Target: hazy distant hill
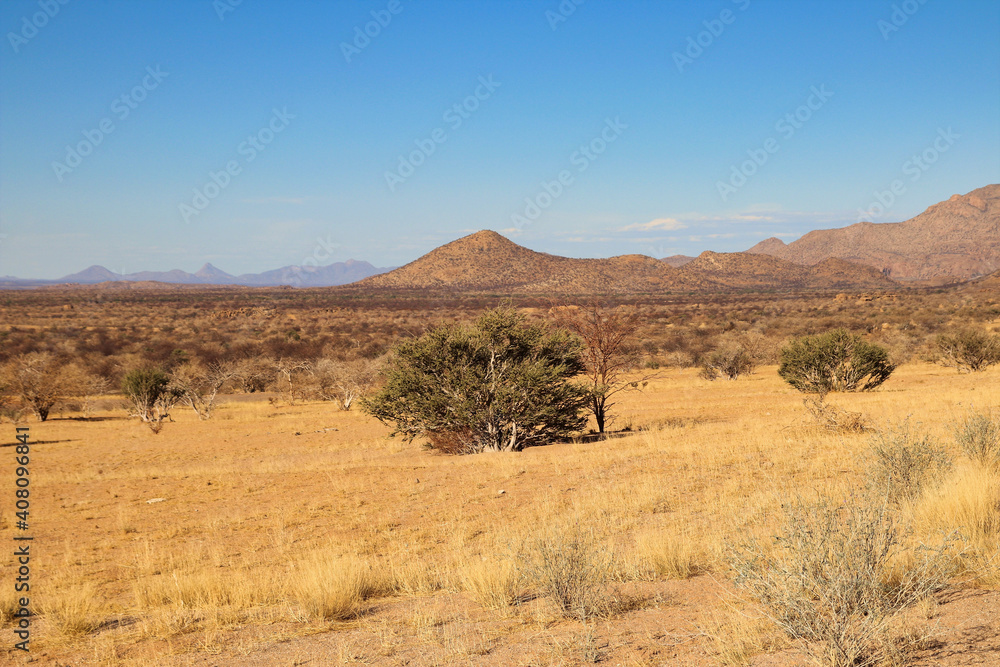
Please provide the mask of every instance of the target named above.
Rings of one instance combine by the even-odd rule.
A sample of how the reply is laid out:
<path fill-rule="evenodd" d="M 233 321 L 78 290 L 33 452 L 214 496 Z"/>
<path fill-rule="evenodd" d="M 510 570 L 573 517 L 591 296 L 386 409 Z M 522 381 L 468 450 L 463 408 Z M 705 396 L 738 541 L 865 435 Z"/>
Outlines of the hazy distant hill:
<path fill-rule="evenodd" d="M 677 269 L 664 261 L 641 255 L 627 255 L 605 259 L 574 259 L 533 251 L 518 245 L 493 231 L 480 231 L 447 244 L 398 269 L 360 281 L 352 287 L 392 289 L 445 289 L 463 291 L 501 290 L 528 293 L 606 293 L 711 292 L 735 290 L 856 288 L 865 289 L 894 286 L 893 282 L 874 269 L 842 262 L 836 266 L 807 267 L 775 258 L 743 253 L 720 253 L 706 252 Z"/>
<path fill-rule="evenodd" d="M 687 264 L 697 258 L 685 255 L 675 255 L 663 258 L 660 260 L 673 267 L 678 268 Z"/>
<path fill-rule="evenodd" d="M 892 278 L 902 280 L 969 279 L 1000 270 L 1000 185 L 992 184 L 934 205 L 913 219 L 897 223 L 879 223 L 863 222 L 839 229 L 813 231 L 788 245 L 776 238 L 766 239 L 746 252 L 769 255 L 802 264 L 815 264 L 832 256 L 887 271 Z"/>
<path fill-rule="evenodd" d="M 812 266 L 806 266 L 771 256 L 745 253 L 716 253 L 707 251 L 683 266 L 682 271 L 716 281 L 731 287 L 746 289 L 792 288 L 799 289 L 875 289 L 892 287 L 894 283 L 881 272 L 873 268 L 837 259 L 829 259 Z"/>
<path fill-rule="evenodd" d="M 116 274 L 104 267 L 95 265 L 83 271 L 65 276 L 56 281 L 32 281 L 41 284 L 66 283 L 93 284 L 115 281 L 134 282 L 153 282 L 196 285 L 200 284 L 209 285 L 275 286 L 286 285 L 308 287 L 336 286 L 349 283 L 390 270 L 386 268 L 378 268 L 365 261 L 348 260 L 326 266 L 312 267 L 287 266 L 282 268 L 257 274 L 247 274 L 233 276 L 208 263 L 194 273 L 177 270 L 162 272 L 145 271 L 127 274 Z"/>

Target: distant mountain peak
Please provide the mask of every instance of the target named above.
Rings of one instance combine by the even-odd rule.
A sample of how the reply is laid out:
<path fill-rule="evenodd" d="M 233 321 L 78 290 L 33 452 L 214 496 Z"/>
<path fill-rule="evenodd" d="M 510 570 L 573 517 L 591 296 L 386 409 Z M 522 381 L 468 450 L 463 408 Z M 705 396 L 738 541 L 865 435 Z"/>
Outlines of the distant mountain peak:
<path fill-rule="evenodd" d="M 196 277 L 208 280 L 217 279 L 232 279 L 233 276 L 219 269 L 210 263 L 206 263 L 203 267 L 193 274 Z"/>
<path fill-rule="evenodd" d="M 308 287 L 322 287 L 344 285 L 389 270 L 377 268 L 365 261 L 349 260 L 324 266 L 307 267 L 289 266 L 257 274 L 246 274 L 236 277 L 208 263 L 194 274 L 176 269 L 169 271 L 144 271 L 122 275 L 113 273 L 104 267 L 95 265 L 83 271 L 66 276 L 54 282 L 90 284 L 109 282 L 180 284 L 195 285 L 291 286 Z"/>
<path fill-rule="evenodd" d="M 836 229 L 814 230 L 787 245 L 777 239 L 767 239 L 748 249 L 749 253 L 770 255 L 800 264 L 815 265 L 828 258 L 837 258 L 872 267 L 900 280 L 966 280 L 997 271 L 1000 267 L 1000 184 L 991 184 L 962 195 L 955 195 L 929 207 L 922 213 L 906 221 L 881 223 L 863 222 Z"/>
<path fill-rule="evenodd" d="M 894 283 L 868 267 L 846 267 L 830 280 L 806 267 L 764 255 L 706 252 L 677 269 L 667 262 L 643 255 L 625 255 L 604 259 L 577 259 L 537 252 L 519 245 L 495 232 L 483 231 L 460 238 L 436 249 L 399 269 L 363 280 L 356 287 L 405 290 L 422 289 L 442 289 L 462 291 L 500 290 L 519 293 L 586 294 L 615 293 L 712 292 L 747 289 L 828 288 L 845 285 L 861 288 L 890 288 Z"/>

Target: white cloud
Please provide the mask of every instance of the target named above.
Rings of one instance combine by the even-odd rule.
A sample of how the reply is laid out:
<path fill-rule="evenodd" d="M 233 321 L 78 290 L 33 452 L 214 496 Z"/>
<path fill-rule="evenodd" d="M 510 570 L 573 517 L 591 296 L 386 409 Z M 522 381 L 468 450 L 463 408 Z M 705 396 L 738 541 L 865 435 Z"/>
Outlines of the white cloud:
<path fill-rule="evenodd" d="M 675 231 L 687 228 L 686 224 L 674 218 L 658 218 L 646 223 L 640 223 L 629 225 L 620 229 L 620 231 Z"/>
<path fill-rule="evenodd" d="M 244 199 L 242 203 L 255 204 L 284 204 L 301 205 L 305 202 L 304 198 L 299 198 L 276 196 L 252 199 Z"/>

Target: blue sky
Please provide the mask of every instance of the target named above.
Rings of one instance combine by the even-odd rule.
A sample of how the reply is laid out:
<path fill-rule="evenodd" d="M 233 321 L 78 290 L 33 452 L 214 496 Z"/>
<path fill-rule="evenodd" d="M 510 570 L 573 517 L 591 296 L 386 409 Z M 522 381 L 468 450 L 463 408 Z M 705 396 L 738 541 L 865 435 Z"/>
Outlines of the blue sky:
<path fill-rule="evenodd" d="M 535 250 L 578 257 L 744 250 L 769 235 L 791 240 L 811 229 L 907 219 L 944 198 L 1000 181 L 1000 2 L 718 0 L 702 2 L 446 1 L 84 0 L 7 0 L 0 10 L 0 274 L 50 279 L 100 263 L 115 271 L 197 269 L 208 261 L 235 275 L 295 264 L 364 259 L 380 266 L 399 265 L 473 230 L 494 229 Z"/>

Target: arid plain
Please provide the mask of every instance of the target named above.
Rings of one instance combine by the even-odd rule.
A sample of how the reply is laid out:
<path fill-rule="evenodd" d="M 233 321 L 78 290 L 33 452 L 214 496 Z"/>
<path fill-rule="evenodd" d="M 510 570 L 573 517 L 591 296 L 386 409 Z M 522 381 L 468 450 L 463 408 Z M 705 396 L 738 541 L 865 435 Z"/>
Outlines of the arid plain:
<path fill-rule="evenodd" d="M 959 563 L 949 586 L 899 617 L 891 632 L 915 665 L 989 664 L 997 657 L 1000 568 L 996 560 L 1000 475 L 967 460 L 955 443 L 951 425 L 972 408 L 1000 405 L 996 369 L 963 374 L 929 361 L 933 333 L 969 323 L 995 330 L 1000 292 L 990 279 L 956 287 L 887 293 L 697 296 L 630 301 L 645 317 L 636 340 L 643 361 L 635 374 L 658 373 L 643 390 L 622 393 L 609 439 L 573 441 L 519 452 L 448 456 L 399 439 L 365 413 L 280 390 L 226 394 L 208 421 L 178 404 L 158 434 L 128 415 L 115 394 L 68 403 L 43 422 L 22 416 L 32 439 L 33 662 L 56 665 L 327 665 L 570 665 L 594 662 L 618 665 L 796 665 L 807 659 L 734 583 L 731 553 L 748 544 L 773 545 L 788 507 L 799 499 L 844 498 L 866 486 L 873 433 L 906 419 L 949 453 L 954 464 L 943 478 L 898 510 L 906 544 L 936 544 L 949 532 Z M 6 293 L 4 339 L 8 352 L 38 340 L 56 349 L 72 340 L 80 360 L 104 344 L 111 360 L 212 348 L 208 332 L 275 356 L 344 338 L 356 355 L 378 355 L 391 343 L 439 322 L 470 320 L 498 297 L 372 297 L 324 292 L 95 288 Z M 868 432 L 831 431 L 809 414 L 800 395 L 778 377 L 773 355 L 786 338 L 840 324 L 864 331 L 891 350 L 900 367 L 876 392 L 830 394 L 827 403 L 864 416 Z M 581 620 L 563 612 L 531 582 L 539 547 L 580 552 L 603 573 L 594 583 L 595 611 Z M 759 330 L 772 349 L 756 372 L 731 381 L 701 378 L 694 359 L 729 334 Z M 8 541 L 16 534 L 10 497 L 3 496 L 1 536 Z M 548 305 L 535 299 L 514 300 L 533 321 L 547 318 Z M 11 632 L 12 594 L 4 587 L 4 632 Z M 2 468 L 1 488 L 14 488 L 13 463 Z M 6 558 L 1 576 L 9 582 L 15 566 Z M 13 444 L 14 424 L 5 423 L 5 443 Z"/>

